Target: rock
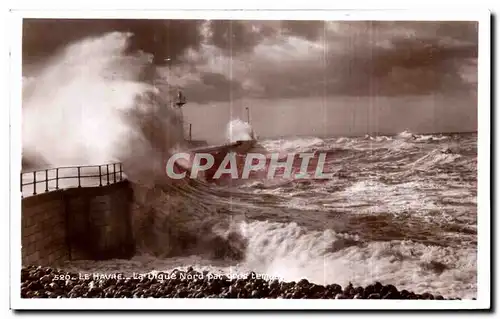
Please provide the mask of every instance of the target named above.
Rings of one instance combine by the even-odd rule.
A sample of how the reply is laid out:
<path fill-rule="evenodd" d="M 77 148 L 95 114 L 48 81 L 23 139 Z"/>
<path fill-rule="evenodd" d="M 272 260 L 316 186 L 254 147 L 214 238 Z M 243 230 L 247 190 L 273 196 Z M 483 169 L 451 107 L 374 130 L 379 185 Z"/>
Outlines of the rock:
<path fill-rule="evenodd" d="M 177 294 L 180 298 L 184 298 L 188 296 L 188 291 L 183 288 L 179 288 L 181 289 L 178 289 L 176 293 L 177 293 Z"/>
<path fill-rule="evenodd" d="M 279 286 L 279 281 L 275 279 L 276 280 L 271 281 L 269 284 L 269 288 L 272 289 L 277 289 Z"/>
<path fill-rule="evenodd" d="M 342 287 L 340 285 L 336 284 L 331 284 L 333 285 L 329 285 L 328 284 L 327 289 L 333 293 L 341 293 L 342 291 Z"/>
<path fill-rule="evenodd" d="M 361 294 L 362 296 L 364 292 L 364 288 L 359 286 L 355 288 L 355 293 L 357 294 Z"/>
<path fill-rule="evenodd" d="M 431 294 L 426 292 L 427 293 L 422 294 L 422 299 L 429 300 L 433 300 L 434 298 L 435 297 Z"/>
<path fill-rule="evenodd" d="M 48 298 L 57 298 L 57 294 L 53 292 L 47 291 L 46 294 Z"/>
<path fill-rule="evenodd" d="M 280 291 L 276 288 L 272 289 L 271 289 L 268 295 L 269 295 L 270 298 L 279 298 L 281 295 Z"/>
<path fill-rule="evenodd" d="M 247 298 L 248 296 L 247 291 L 245 290 L 241 290 L 238 294 L 238 296 L 236 297 L 241 298 Z"/>
<path fill-rule="evenodd" d="M 41 283 L 37 281 L 32 281 L 34 282 L 29 283 L 27 287 L 28 290 L 32 291 L 36 291 L 40 289 L 43 289 L 43 287 Z"/>
<path fill-rule="evenodd" d="M 375 287 L 372 285 L 367 285 L 369 286 L 365 287 L 364 292 L 364 297 L 367 298 L 368 298 L 368 296 L 375 292 Z"/>
<path fill-rule="evenodd" d="M 246 285 L 246 281 L 242 279 L 238 279 L 235 284 L 236 284 L 236 287 L 241 288 L 242 288 Z"/>
<path fill-rule="evenodd" d="M 354 288 L 351 282 L 349 282 L 349 283 L 344 289 L 344 291 L 348 291 L 354 289 Z"/>
<path fill-rule="evenodd" d="M 229 291 L 228 292 L 231 297 L 236 298 L 240 290 L 239 288 L 233 285 L 229 287 Z"/>
<path fill-rule="evenodd" d="M 302 279 L 296 284 L 299 286 L 304 287 L 309 286 L 309 281 L 306 279 Z"/>
<path fill-rule="evenodd" d="M 254 285 L 253 282 L 247 282 L 244 287 L 244 289 L 248 291 L 252 291 L 254 289 Z"/>
<path fill-rule="evenodd" d="M 401 298 L 401 294 L 400 294 L 395 286 L 391 285 L 385 285 L 387 286 L 383 286 L 381 290 L 380 295 L 383 296 L 382 299 L 399 299 Z"/>
<path fill-rule="evenodd" d="M 54 291 L 59 290 L 59 286 L 54 282 L 52 282 L 48 284 L 49 289 L 52 291 Z"/>
<path fill-rule="evenodd" d="M 88 289 L 88 296 L 91 297 L 96 297 L 101 295 L 102 291 L 99 287 L 92 287 Z"/>
<path fill-rule="evenodd" d="M 255 272 L 250 272 L 247 276 L 246 280 L 247 278 L 247 280 L 251 280 L 255 278 L 256 278 L 256 276 Z"/>
<path fill-rule="evenodd" d="M 317 299 L 317 298 L 321 298 L 325 290 L 325 287 L 320 285 L 312 284 L 309 289 L 309 294 L 310 292 L 311 297 Z"/>
<path fill-rule="evenodd" d="M 302 297 L 302 295 L 299 291 L 295 291 L 292 295 L 293 300 L 294 299 L 298 299 Z"/>
<path fill-rule="evenodd" d="M 401 299 L 401 296 L 399 292 L 397 291 L 391 291 L 389 292 L 384 295 L 383 295 L 382 299 Z"/>

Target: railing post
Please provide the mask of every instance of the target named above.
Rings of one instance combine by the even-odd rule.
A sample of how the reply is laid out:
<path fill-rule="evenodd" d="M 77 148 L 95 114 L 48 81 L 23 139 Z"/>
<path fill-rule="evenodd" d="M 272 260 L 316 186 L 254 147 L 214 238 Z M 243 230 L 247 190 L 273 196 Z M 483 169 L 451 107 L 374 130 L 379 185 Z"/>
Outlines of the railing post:
<path fill-rule="evenodd" d="M 113 163 L 113 178 L 115 184 L 116 182 L 116 163 Z"/>
<path fill-rule="evenodd" d="M 56 190 L 60 189 L 59 188 L 59 175 L 58 171 L 59 173 L 59 168 L 56 168 L 56 179 L 55 177 L 56 181 Z"/>
<path fill-rule="evenodd" d="M 34 171 L 33 174 L 33 195 L 34 195 L 38 194 L 36 192 L 36 171 Z"/>
<path fill-rule="evenodd" d="M 123 167 L 122 169 L 122 163 L 119 163 L 120 167 L 120 181 L 124 180 L 123 179 L 122 174 Z"/>
<path fill-rule="evenodd" d="M 102 174 L 101 169 L 102 165 L 99 165 L 99 186 L 102 186 Z"/>
<path fill-rule="evenodd" d="M 21 171 L 20 176 L 20 186 L 21 194 L 21 198 L 23 198 L 23 174 Z"/>
<path fill-rule="evenodd" d="M 46 169 L 45 172 L 45 185 L 46 187 L 45 192 L 48 192 L 48 169 Z"/>
<path fill-rule="evenodd" d="M 107 185 L 109 185 L 110 184 L 109 179 L 109 164 L 106 164 L 107 178 Z"/>
<path fill-rule="evenodd" d="M 81 181 L 80 177 L 81 177 L 80 171 L 80 167 L 77 167 L 78 177 L 78 186 L 80 189 L 81 185 Z"/>
<path fill-rule="evenodd" d="M 189 127 L 189 141 L 192 141 L 192 125 L 190 122 Z"/>

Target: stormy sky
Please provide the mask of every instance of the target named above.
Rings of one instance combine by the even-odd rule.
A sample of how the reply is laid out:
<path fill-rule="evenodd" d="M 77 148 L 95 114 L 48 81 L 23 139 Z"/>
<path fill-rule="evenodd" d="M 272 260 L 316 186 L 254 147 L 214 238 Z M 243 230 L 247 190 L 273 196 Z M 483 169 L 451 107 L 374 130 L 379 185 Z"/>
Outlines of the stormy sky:
<path fill-rule="evenodd" d="M 69 43 L 85 37 L 112 31 L 124 31 L 133 33 L 130 51 L 140 50 L 153 54 L 155 65 L 164 66 L 171 59 L 170 72 L 165 66 L 162 71 L 170 75 L 173 82 L 183 86 L 189 95 L 198 102 L 221 101 L 242 97 L 265 98 L 287 98 L 313 96 L 320 94 L 335 95 L 423 95 L 431 93 L 473 89 L 476 84 L 477 46 L 477 26 L 475 22 L 342 21 L 334 22 L 312 21 L 254 21 L 146 20 L 92 20 L 26 19 L 23 25 L 23 61 L 28 64 L 50 56 Z"/>
<path fill-rule="evenodd" d="M 240 99 L 263 100 L 302 99 L 312 97 L 363 97 L 454 96 L 458 94 L 476 95 L 477 88 L 477 22 L 451 21 L 254 21 L 190 20 L 83 20 L 25 19 L 23 26 L 23 65 L 27 68 L 49 57 L 72 41 L 113 31 L 132 32 L 129 52 L 142 51 L 152 54 L 160 74 L 170 79 L 170 83 L 182 87 L 190 102 L 198 104 L 228 103 Z"/>

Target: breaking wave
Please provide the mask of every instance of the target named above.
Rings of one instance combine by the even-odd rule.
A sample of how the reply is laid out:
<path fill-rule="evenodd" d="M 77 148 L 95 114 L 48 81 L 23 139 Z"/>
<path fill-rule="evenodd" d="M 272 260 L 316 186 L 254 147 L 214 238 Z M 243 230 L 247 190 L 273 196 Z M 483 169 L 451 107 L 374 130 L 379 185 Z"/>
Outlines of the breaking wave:
<path fill-rule="evenodd" d="M 226 133 L 226 137 L 227 141 L 231 143 L 239 141 L 246 141 L 253 140 L 257 138 L 250 124 L 239 119 L 235 119 L 228 123 Z"/>
<path fill-rule="evenodd" d="M 22 137 L 24 162 L 33 167 L 46 166 L 93 165 L 118 161 L 122 161 L 128 164 L 127 177 L 140 176 L 147 170 L 150 176 L 154 175 L 153 171 L 160 168 L 163 154 L 184 141 L 181 120 L 157 88 L 142 79 L 150 65 L 151 58 L 145 54 L 129 55 L 125 54 L 129 34 L 111 33 L 100 37 L 90 38 L 68 46 L 65 50 L 55 57 L 37 75 L 32 75 L 29 82 L 25 84 L 23 98 L 23 118 Z M 133 169 L 139 169 L 141 173 L 135 174 Z"/>

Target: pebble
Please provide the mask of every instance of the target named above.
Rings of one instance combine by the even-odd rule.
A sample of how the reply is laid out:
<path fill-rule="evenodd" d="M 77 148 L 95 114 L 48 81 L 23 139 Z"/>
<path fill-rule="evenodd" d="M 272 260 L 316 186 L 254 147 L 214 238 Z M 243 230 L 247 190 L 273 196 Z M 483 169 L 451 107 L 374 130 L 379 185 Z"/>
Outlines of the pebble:
<path fill-rule="evenodd" d="M 446 298 L 438 294 L 434 295 L 429 292 L 418 294 L 404 289 L 400 291 L 393 285 L 376 282 L 365 287 L 355 287 L 350 283 L 344 288 L 337 284 L 330 284 L 325 286 L 312 283 L 306 279 L 302 279 L 297 282 L 281 282 L 277 280 L 265 281 L 251 273 L 245 278 L 232 279 L 222 276 L 209 276 L 208 272 L 199 273 L 190 266 L 185 272 L 176 269 L 171 272 L 176 277 L 171 276 L 167 273 L 162 273 L 161 279 L 151 278 L 126 278 L 124 274 L 116 273 L 116 277 L 82 279 L 76 274 L 53 268 L 36 266 L 26 266 L 21 269 L 21 298 L 28 298 L 269 298 L 292 299 L 406 299 L 447 300 L 460 298 Z M 190 274 L 195 279 L 182 279 L 184 274 Z"/>

